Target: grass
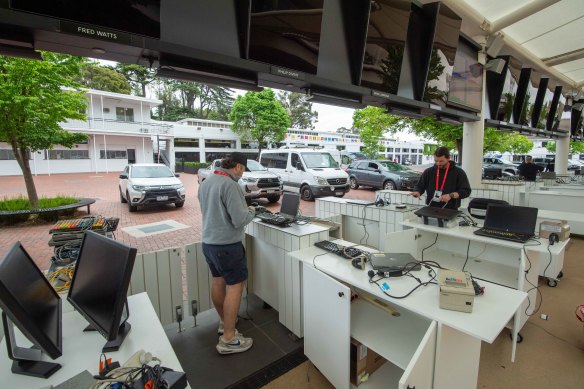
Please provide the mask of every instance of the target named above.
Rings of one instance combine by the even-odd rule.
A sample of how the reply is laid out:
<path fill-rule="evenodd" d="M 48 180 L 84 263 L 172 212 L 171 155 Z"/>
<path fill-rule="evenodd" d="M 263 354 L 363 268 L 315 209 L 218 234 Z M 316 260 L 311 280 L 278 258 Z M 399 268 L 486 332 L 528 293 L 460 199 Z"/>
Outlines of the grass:
<path fill-rule="evenodd" d="M 0 201 L 0 211 L 8 211 L 27 210 L 31 209 L 30 204 L 28 198 L 21 195 L 17 197 L 13 198 L 4 197 L 4 199 Z M 43 197 L 39 199 L 39 208 L 50 208 L 77 203 L 78 201 L 77 199 L 60 195 L 54 197 Z"/>

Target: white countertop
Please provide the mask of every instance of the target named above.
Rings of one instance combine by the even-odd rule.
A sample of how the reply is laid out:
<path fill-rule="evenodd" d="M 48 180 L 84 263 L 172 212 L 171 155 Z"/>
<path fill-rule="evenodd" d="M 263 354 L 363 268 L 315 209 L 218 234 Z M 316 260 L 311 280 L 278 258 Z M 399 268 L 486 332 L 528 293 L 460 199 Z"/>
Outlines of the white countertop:
<path fill-rule="evenodd" d="M 256 223 L 263 226 L 271 228 L 296 236 L 303 236 L 327 231 L 331 228 L 321 225 L 309 223 L 305 224 L 299 224 L 293 223 L 286 227 L 282 226 L 278 226 L 271 224 L 263 222 L 258 218 L 254 218 L 252 222 Z"/>

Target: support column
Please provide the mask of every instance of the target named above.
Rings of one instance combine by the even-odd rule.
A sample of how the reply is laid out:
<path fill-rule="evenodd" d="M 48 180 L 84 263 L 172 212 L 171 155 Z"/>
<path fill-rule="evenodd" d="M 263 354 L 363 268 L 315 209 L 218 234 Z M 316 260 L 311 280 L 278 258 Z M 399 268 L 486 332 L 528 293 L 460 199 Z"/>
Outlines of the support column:
<path fill-rule="evenodd" d="M 484 122 L 482 119 L 475 122 L 468 122 L 463 124 L 463 138 L 462 167 L 468 177 L 472 189 L 481 187 L 483 153 L 484 135 Z"/>
<path fill-rule="evenodd" d="M 555 172 L 558 174 L 567 174 L 568 160 L 569 152 L 569 148 L 570 136 L 565 136 L 567 137 L 560 138 L 556 141 L 556 145 L 555 168 Z"/>
<path fill-rule="evenodd" d="M 166 142 L 166 151 L 168 160 L 170 165 L 170 168 L 174 173 L 176 165 L 175 158 L 174 139 L 167 139 Z"/>

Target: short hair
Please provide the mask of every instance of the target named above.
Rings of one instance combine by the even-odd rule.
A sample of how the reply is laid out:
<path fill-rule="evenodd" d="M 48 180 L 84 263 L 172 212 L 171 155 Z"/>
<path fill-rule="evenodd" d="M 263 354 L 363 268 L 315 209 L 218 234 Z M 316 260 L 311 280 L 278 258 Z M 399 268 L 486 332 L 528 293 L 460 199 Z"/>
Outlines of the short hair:
<path fill-rule="evenodd" d="M 525 158 L 525 162 L 532 162 L 533 158 L 532 156 L 528 156 Z"/>
<path fill-rule="evenodd" d="M 435 150 L 434 155 L 436 157 L 443 157 L 450 158 L 450 152 L 448 148 L 443 146 L 441 147 L 439 147 Z"/>
<path fill-rule="evenodd" d="M 225 169 L 230 169 L 236 167 L 238 163 L 243 165 L 246 169 L 247 167 L 247 159 L 245 155 L 239 152 L 235 152 L 228 154 L 226 157 L 221 160 L 221 167 Z"/>
<path fill-rule="evenodd" d="M 223 158 L 221 161 L 221 168 L 226 169 L 231 169 L 237 166 L 237 162 L 233 160 L 228 156 L 228 157 Z"/>

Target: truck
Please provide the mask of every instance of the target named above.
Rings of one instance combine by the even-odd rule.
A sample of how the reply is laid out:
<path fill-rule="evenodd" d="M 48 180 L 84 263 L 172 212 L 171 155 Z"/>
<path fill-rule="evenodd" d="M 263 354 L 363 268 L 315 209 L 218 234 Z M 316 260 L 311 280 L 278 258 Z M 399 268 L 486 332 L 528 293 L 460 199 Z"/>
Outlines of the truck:
<path fill-rule="evenodd" d="M 283 185 L 282 181 L 278 175 L 269 171 L 255 160 L 248 159 L 247 168 L 242 177 L 238 182 L 244 193 L 246 200 L 251 201 L 252 199 L 265 198 L 271 203 L 278 202 L 283 192 Z M 198 170 L 198 183 L 200 184 L 221 165 L 221 159 L 216 159 L 210 166 L 205 169 Z"/>

